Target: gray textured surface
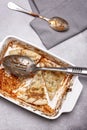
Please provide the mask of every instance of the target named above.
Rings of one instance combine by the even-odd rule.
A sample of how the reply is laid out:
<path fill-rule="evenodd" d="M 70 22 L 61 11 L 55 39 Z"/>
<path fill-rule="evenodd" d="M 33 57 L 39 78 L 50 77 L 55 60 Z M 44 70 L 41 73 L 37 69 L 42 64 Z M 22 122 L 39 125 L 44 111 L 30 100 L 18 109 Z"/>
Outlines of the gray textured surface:
<path fill-rule="evenodd" d="M 87 130 L 87 78 L 84 78 L 80 77 L 80 80 L 83 85 L 83 90 L 77 103 L 75 107 L 71 113 L 61 115 L 58 119 L 54 120 L 53 121 L 42 118 L 15 105 L 11 103 L 0 97 L 0 130 L 30 130 L 30 129 L 34 130 L 38 129 L 36 130 Z M 38 36 L 37 35 L 29 25 L 29 24 L 33 18 L 32 17 L 18 12 L 12 11 L 7 8 L 7 4 L 9 0 L 4 0 L 6 1 L 0 0 L 0 41 L 1 41 L 8 35 L 14 35 L 29 41 L 32 43 L 45 49 Z M 50 51 L 64 59 L 76 65 L 81 66 L 87 66 L 87 31 L 84 31 L 78 35 L 60 44 L 49 50 Z M 28 9 L 31 9 L 27 0 L 17 1 L 19 0 L 11 0 L 14 2 L 19 4 L 24 7 Z"/>

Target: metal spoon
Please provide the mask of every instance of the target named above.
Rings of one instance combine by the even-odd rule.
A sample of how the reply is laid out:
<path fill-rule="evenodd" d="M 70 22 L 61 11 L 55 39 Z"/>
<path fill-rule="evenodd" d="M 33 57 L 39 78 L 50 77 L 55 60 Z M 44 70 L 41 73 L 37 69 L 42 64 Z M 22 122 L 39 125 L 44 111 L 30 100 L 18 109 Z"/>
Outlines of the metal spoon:
<path fill-rule="evenodd" d="M 11 55 L 4 57 L 2 61 L 2 63 L 6 70 L 7 69 L 11 73 L 16 76 L 23 76 L 25 77 L 30 75 L 36 72 L 37 71 L 41 71 L 39 70 L 45 71 L 43 70 L 56 71 L 70 73 L 72 74 L 83 75 L 87 76 L 87 68 L 79 67 L 56 67 L 58 68 L 54 67 L 37 67 L 34 63 L 30 58 L 26 56 L 14 55 Z"/>
<path fill-rule="evenodd" d="M 12 2 L 10 2 L 9 1 L 8 6 L 10 9 L 18 11 L 24 13 L 28 14 L 35 17 L 39 17 L 39 18 L 44 20 L 48 22 L 51 28 L 57 31 L 64 32 L 62 31 L 67 31 L 69 28 L 68 22 L 62 18 L 58 17 L 53 17 L 49 19 L 45 17 L 35 13 L 31 12 L 30 12 L 19 6 Z"/>

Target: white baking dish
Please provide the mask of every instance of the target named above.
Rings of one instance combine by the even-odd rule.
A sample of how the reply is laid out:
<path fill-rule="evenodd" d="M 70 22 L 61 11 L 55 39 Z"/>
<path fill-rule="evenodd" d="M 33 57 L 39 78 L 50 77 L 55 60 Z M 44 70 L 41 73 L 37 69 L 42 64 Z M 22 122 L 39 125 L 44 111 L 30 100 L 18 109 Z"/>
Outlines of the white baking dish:
<path fill-rule="evenodd" d="M 18 101 L 12 98 L 7 96 L 0 93 L 0 96 L 12 102 L 13 103 L 17 104 L 17 105 L 30 111 L 43 117 L 50 119 L 54 119 L 58 118 L 61 114 L 67 112 L 71 112 L 73 109 L 79 97 L 82 90 L 82 85 L 78 79 L 78 78 L 77 76 L 73 76 L 73 80 L 72 91 L 67 93 L 65 100 L 64 100 L 60 109 L 58 113 L 54 116 L 48 116 L 41 113 L 40 111 L 36 110 L 29 106 L 23 105 Z M 14 40 L 15 40 L 15 39 L 31 46 L 34 48 L 40 50 L 38 51 L 42 51 L 42 52 L 47 54 L 53 57 L 54 58 L 64 62 L 66 64 L 70 64 L 71 66 L 71 64 L 57 56 L 53 54 L 48 51 L 41 49 L 43 48 L 38 48 L 35 46 L 34 46 L 29 42 L 14 36 L 7 36 L 0 44 L 0 51 L 2 51 L 4 45 L 8 43 L 9 41 Z"/>

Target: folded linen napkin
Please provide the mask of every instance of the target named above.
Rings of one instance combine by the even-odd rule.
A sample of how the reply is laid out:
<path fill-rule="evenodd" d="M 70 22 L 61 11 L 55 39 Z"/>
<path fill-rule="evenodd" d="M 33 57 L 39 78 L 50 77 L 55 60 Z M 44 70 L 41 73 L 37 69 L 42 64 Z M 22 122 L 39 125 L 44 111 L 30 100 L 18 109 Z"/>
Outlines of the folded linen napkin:
<path fill-rule="evenodd" d="M 35 18 L 30 24 L 32 27 L 36 32 L 47 49 L 49 49 L 62 42 L 79 33 L 83 31 L 87 28 L 87 0 L 29 0 L 29 2 L 31 6 L 33 12 L 39 13 L 44 16 L 48 18 L 55 17 L 53 16 L 58 16 L 63 18 L 68 21 L 70 27 L 68 31 L 64 32 L 57 32 L 50 28 L 47 22 L 39 18 Z"/>

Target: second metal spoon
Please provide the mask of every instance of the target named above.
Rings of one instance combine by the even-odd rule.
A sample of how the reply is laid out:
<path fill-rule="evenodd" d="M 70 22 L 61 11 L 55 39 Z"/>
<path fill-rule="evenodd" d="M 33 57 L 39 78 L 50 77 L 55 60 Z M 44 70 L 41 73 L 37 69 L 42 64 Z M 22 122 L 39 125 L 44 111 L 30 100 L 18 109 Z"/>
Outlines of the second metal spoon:
<path fill-rule="evenodd" d="M 2 61 L 3 66 L 11 73 L 16 76 L 28 76 L 36 72 L 37 71 L 43 70 L 44 72 L 44 70 L 55 71 L 63 72 L 68 73 L 74 74 L 87 76 L 87 68 L 83 67 L 72 67 L 74 66 L 70 67 L 37 67 L 34 63 L 30 58 L 26 56 L 14 55 L 10 55 L 5 57 L 4 57 Z"/>
<path fill-rule="evenodd" d="M 18 11 L 24 13 L 28 14 L 32 16 L 37 17 L 44 20 L 48 22 L 51 28 L 57 31 L 64 32 L 62 31 L 67 31 L 69 28 L 68 22 L 62 18 L 58 17 L 53 17 L 49 19 L 45 17 L 35 13 L 31 12 L 30 12 L 19 6 L 12 2 L 9 2 L 8 4 L 8 8 L 10 8 L 10 9 Z"/>

